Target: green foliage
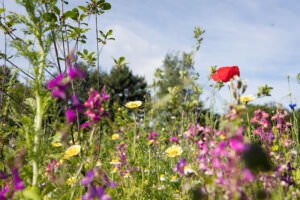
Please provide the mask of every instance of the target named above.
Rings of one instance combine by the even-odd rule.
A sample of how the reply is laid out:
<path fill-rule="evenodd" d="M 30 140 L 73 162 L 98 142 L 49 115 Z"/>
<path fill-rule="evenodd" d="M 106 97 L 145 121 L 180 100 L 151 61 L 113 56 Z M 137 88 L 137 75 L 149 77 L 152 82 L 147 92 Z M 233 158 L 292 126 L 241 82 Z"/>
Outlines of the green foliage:
<path fill-rule="evenodd" d="M 194 30 L 194 37 L 196 40 L 196 50 L 197 52 L 200 48 L 201 42 L 202 44 L 203 38 L 202 36 L 205 32 L 205 30 L 201 30 L 200 27 L 195 27 Z"/>
<path fill-rule="evenodd" d="M 114 111 L 111 109 L 113 108 L 113 104 L 122 105 L 120 106 L 124 105 L 129 101 L 133 101 L 137 100 L 144 101 L 145 99 L 145 95 L 147 94 L 146 87 L 147 89 L 147 84 L 144 78 L 133 74 L 131 70 L 130 70 L 128 66 L 123 66 L 120 68 L 113 67 L 109 74 L 106 78 L 105 81 L 105 85 L 109 95 L 110 95 L 109 101 L 109 105 L 110 111 Z"/>
<path fill-rule="evenodd" d="M 271 92 L 273 88 L 274 87 L 271 87 L 266 84 L 258 88 L 259 90 L 258 94 L 257 92 L 257 97 L 270 96 L 271 96 Z"/>

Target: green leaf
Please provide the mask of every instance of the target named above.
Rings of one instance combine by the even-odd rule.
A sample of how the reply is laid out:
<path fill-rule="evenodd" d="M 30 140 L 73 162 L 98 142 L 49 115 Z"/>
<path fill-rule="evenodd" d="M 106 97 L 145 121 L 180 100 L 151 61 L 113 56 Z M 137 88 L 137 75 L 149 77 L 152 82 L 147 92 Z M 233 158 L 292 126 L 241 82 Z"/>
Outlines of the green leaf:
<path fill-rule="evenodd" d="M 54 4 L 53 8 L 54 12 L 58 15 L 60 15 L 60 9 L 56 6 Z"/>
<path fill-rule="evenodd" d="M 103 3 L 100 5 L 103 10 L 110 10 L 111 8 L 111 4 L 106 2 L 104 3 Z"/>
<path fill-rule="evenodd" d="M 119 64 L 120 64 L 125 61 L 125 57 L 120 57 L 119 60 Z"/>
<path fill-rule="evenodd" d="M 36 200 L 40 200 L 41 198 L 38 193 L 39 193 L 38 190 L 38 188 L 34 187 L 28 187 L 24 192 L 23 190 L 23 194 L 26 199 Z"/>
<path fill-rule="evenodd" d="M 0 8 L 0 14 L 4 12 L 5 12 L 6 9 L 4 8 Z"/>
<path fill-rule="evenodd" d="M 53 13 L 44 13 L 43 15 L 43 19 L 48 22 L 56 22 L 57 20 L 57 18 L 55 14 Z"/>
<path fill-rule="evenodd" d="M 88 12 L 88 8 L 84 6 L 78 6 L 78 8 L 85 12 Z"/>

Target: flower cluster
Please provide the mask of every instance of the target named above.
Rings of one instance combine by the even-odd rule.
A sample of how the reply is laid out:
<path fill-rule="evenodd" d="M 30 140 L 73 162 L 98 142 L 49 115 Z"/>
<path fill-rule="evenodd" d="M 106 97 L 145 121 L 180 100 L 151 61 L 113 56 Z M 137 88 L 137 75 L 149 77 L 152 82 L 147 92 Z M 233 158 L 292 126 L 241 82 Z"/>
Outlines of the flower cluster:
<path fill-rule="evenodd" d="M 88 200 L 98 198 L 101 200 L 110 200 L 111 198 L 105 191 L 106 188 L 109 187 L 116 187 L 116 184 L 109 179 L 107 175 L 98 168 L 91 170 L 87 173 L 86 177 L 82 179 L 81 184 L 85 186 L 89 189 L 87 193 L 81 198 L 84 200 Z M 101 184 L 101 186 L 98 185 Z"/>
<path fill-rule="evenodd" d="M 88 109 L 84 114 L 88 116 L 90 120 L 83 124 L 82 127 L 86 128 L 89 127 L 91 120 L 92 124 L 93 124 L 101 120 L 101 117 L 107 117 L 108 115 L 103 106 L 102 107 L 103 102 L 109 98 L 104 89 L 103 88 L 102 93 L 98 93 L 98 92 L 91 89 L 88 94 L 89 96 L 88 101 L 84 103 L 84 106 Z"/>
<path fill-rule="evenodd" d="M 12 168 L 11 171 L 12 175 L 11 180 L 9 176 L 1 170 L 0 171 L 0 180 L 5 180 L 6 182 L 2 189 L 0 186 L 0 200 L 6 200 L 11 199 L 16 191 L 19 191 L 24 189 L 25 187 L 25 185 L 20 177 L 19 172 L 20 171 L 16 168 Z"/>

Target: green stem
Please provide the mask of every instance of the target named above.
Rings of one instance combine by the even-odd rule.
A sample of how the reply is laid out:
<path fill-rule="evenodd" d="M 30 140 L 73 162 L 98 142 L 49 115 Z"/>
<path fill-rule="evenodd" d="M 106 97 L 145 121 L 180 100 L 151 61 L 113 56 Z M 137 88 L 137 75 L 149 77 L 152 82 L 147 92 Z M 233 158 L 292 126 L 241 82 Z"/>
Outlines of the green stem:
<path fill-rule="evenodd" d="M 134 154 L 133 158 L 135 159 L 136 147 L 136 109 L 134 112 L 134 131 L 133 146 L 133 150 Z"/>
<path fill-rule="evenodd" d="M 46 52 L 41 47 L 41 60 L 38 71 L 36 82 L 37 87 L 36 90 L 36 114 L 34 120 L 34 130 L 35 130 L 33 151 L 34 155 L 33 164 L 32 162 L 33 172 L 32 184 L 34 187 L 37 183 L 38 175 L 39 171 L 38 166 L 38 162 L 39 158 L 38 154 L 39 144 L 39 137 L 42 127 L 42 120 L 43 116 L 42 103 L 41 95 L 42 83 L 42 79 L 43 71 L 45 66 Z"/>

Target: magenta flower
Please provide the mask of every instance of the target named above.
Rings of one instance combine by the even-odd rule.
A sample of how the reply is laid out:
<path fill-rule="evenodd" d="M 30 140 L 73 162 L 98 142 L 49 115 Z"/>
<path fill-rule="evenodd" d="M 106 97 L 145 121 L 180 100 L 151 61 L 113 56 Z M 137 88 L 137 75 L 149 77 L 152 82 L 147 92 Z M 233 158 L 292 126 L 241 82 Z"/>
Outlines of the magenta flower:
<path fill-rule="evenodd" d="M 8 185 L 9 184 L 5 184 L 2 190 L 1 186 L 0 189 L 0 200 L 7 200 L 6 195 L 9 191 L 10 189 Z"/>
<path fill-rule="evenodd" d="M 240 140 L 235 138 L 231 138 L 230 141 L 230 145 L 235 151 L 240 152 L 242 152 L 247 149 L 246 148 L 247 146 Z"/>
<path fill-rule="evenodd" d="M 83 128 L 89 128 L 90 122 L 88 121 L 80 126 Z"/>
<path fill-rule="evenodd" d="M 78 77 L 80 78 L 84 78 L 86 74 L 85 75 L 85 71 L 81 70 L 78 64 L 76 63 L 75 62 L 74 66 L 69 68 L 69 76 L 71 79 L 72 80 Z"/>
<path fill-rule="evenodd" d="M 75 122 L 77 118 L 75 112 L 72 110 L 70 109 L 66 111 L 66 114 L 67 120 L 69 124 L 74 122 L 74 120 Z"/>
<path fill-rule="evenodd" d="M 64 75 L 65 74 L 61 73 L 53 80 L 49 81 L 48 85 L 48 89 L 52 90 L 53 91 L 52 96 L 56 98 L 66 99 L 66 90 L 69 83 L 63 83 Z"/>
<path fill-rule="evenodd" d="M 13 179 L 13 183 L 14 181 L 15 188 L 18 192 L 18 190 L 22 190 L 26 187 L 25 186 L 21 179 L 19 175 L 18 169 L 14 168 L 16 169 L 12 169 Z"/>
<path fill-rule="evenodd" d="M 170 141 L 174 142 L 179 143 L 179 141 L 177 137 L 175 136 L 173 137 L 172 138 L 171 136 Z"/>
<path fill-rule="evenodd" d="M 251 171 L 252 170 L 247 169 L 249 168 L 244 168 L 243 171 L 243 179 L 248 182 L 252 182 L 255 178 L 255 177 Z"/>
<path fill-rule="evenodd" d="M 149 137 L 149 140 L 156 140 L 156 136 L 157 137 L 160 135 L 157 133 L 151 133 Z"/>

